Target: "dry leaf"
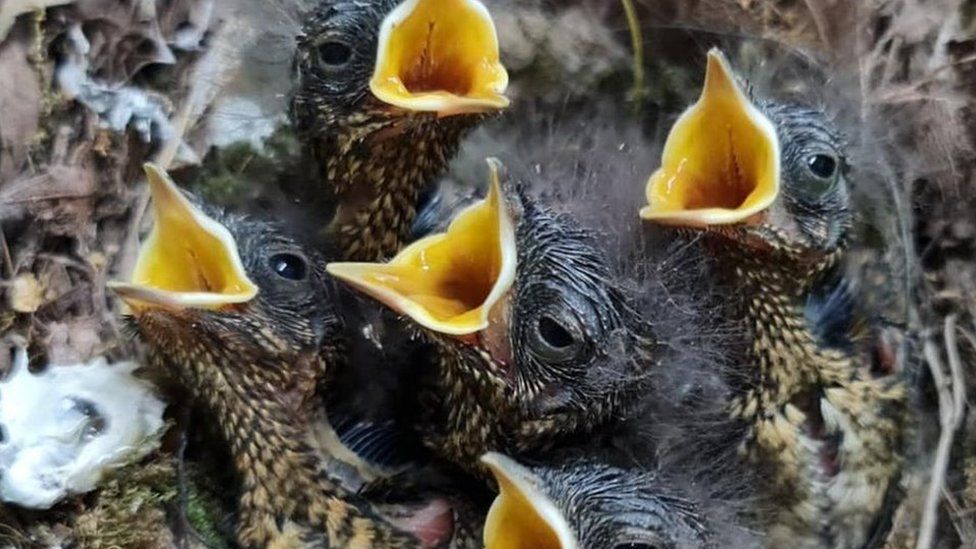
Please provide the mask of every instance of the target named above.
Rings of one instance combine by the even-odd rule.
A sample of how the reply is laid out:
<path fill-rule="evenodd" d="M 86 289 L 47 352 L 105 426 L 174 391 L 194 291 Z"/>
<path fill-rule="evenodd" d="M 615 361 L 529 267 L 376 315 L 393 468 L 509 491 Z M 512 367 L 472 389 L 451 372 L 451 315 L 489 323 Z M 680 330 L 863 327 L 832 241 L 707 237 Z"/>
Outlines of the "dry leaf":
<path fill-rule="evenodd" d="M 17 32 L 12 33 L 0 46 L 0 110 L 2 121 L 0 125 L 0 187 L 17 175 L 27 159 L 28 147 L 37 132 L 40 113 L 42 92 L 39 87 L 37 76 L 29 62 L 31 38 L 28 32 L 20 32 L 19 27 Z"/>
<path fill-rule="evenodd" d="M 32 273 L 18 275 L 12 282 L 8 294 L 11 308 L 16 312 L 25 313 L 33 313 L 44 303 L 44 289 Z"/>

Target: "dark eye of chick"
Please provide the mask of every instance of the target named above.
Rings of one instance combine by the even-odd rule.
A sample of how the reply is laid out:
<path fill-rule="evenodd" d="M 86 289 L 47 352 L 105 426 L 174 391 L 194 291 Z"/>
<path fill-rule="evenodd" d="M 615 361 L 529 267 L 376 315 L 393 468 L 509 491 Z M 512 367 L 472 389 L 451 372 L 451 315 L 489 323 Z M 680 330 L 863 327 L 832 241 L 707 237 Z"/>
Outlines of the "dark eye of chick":
<path fill-rule="evenodd" d="M 833 178 L 837 169 L 837 160 L 832 156 L 825 154 L 817 154 L 809 156 L 807 160 L 808 167 L 815 176 L 825 179 Z"/>
<path fill-rule="evenodd" d="M 340 68 L 348 63 L 352 56 L 352 49 L 347 45 L 341 42 L 335 41 L 328 41 L 319 45 L 316 50 L 317 58 L 320 66 L 327 69 L 333 69 Z"/>
<path fill-rule="evenodd" d="M 555 349 L 564 349 L 573 345 L 575 341 L 571 333 L 556 321 L 546 315 L 539 319 L 538 330 L 541 337 L 548 345 Z"/>
<path fill-rule="evenodd" d="M 559 363 L 576 359 L 583 344 L 577 336 L 578 330 L 574 330 L 572 326 L 567 326 L 566 322 L 572 322 L 571 318 L 558 318 L 544 314 L 539 316 L 530 332 L 527 344 L 528 349 L 537 359 L 552 363 Z"/>
<path fill-rule="evenodd" d="M 307 274 L 307 263 L 303 258 L 297 255 L 289 253 L 280 253 L 272 256 L 269 260 L 270 266 L 277 275 L 283 278 L 294 281 L 300 281 L 305 279 Z"/>

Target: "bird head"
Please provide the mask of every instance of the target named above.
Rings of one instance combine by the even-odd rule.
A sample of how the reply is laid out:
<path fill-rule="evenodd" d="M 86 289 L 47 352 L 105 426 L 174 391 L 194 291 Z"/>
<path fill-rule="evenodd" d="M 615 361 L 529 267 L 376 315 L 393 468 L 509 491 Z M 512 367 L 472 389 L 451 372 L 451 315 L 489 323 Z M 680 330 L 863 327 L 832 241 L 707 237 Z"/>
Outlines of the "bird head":
<path fill-rule="evenodd" d="M 693 503 L 675 494 L 676 490 L 654 473 L 641 470 L 627 470 L 591 460 L 575 460 L 529 467 L 501 454 L 491 452 L 480 458 L 497 480 L 499 493 L 489 509 L 484 529 L 484 540 L 486 549 L 519 549 L 523 548 L 574 549 L 581 547 L 634 548 L 689 546 L 701 546 L 705 540 L 706 528 Z"/>
<path fill-rule="evenodd" d="M 299 127 L 313 128 L 322 135 L 355 133 L 374 140 L 401 133 L 412 125 L 470 126 L 487 114 L 506 107 L 510 100 L 504 95 L 509 77 L 500 61 L 496 30 L 489 12 L 479 0 L 419 0 L 363 2 L 358 0 L 339 0 L 323 3 L 313 11 L 300 38 L 295 60 L 299 83 L 293 101 L 293 115 Z"/>
<path fill-rule="evenodd" d="M 197 369 L 196 375 L 213 374 L 202 370 L 216 367 L 225 376 L 259 375 L 258 380 L 277 382 L 286 378 L 287 373 L 274 368 L 245 369 L 249 358 L 259 363 L 277 357 L 313 356 L 330 341 L 340 324 L 332 308 L 331 289 L 315 255 L 271 225 L 199 205 L 184 195 L 162 169 L 147 163 L 146 169 L 155 217 L 154 227 L 141 245 L 131 280 L 109 284 L 128 306 L 132 328 L 152 351 Z"/>
<path fill-rule="evenodd" d="M 486 409 L 510 419 L 516 417 L 505 444 L 519 439 L 590 427 L 614 414 L 625 390 L 635 390 L 649 365 L 648 355 L 654 346 L 643 322 L 629 306 L 613 278 L 606 260 L 592 236 L 570 219 L 542 207 L 511 184 L 501 185 L 500 162 L 490 159 L 491 183 L 486 197 L 458 213 L 444 233 L 428 236 L 410 245 L 387 263 L 332 263 L 326 268 L 333 276 L 381 302 L 408 319 L 439 347 L 458 377 L 444 385 L 487 386 L 500 389 L 495 396 L 502 401 L 481 403 Z"/>
<path fill-rule="evenodd" d="M 647 205 L 640 210 L 641 217 L 655 223 L 699 231 L 733 241 L 753 251 L 785 251 L 790 258 L 818 262 L 841 247 L 851 221 L 848 175 L 849 169 L 839 135 L 821 111 L 792 104 L 754 101 L 738 82 L 723 54 L 713 49 L 708 55 L 705 81 L 700 99 L 678 118 L 667 137 L 660 168 L 651 175 L 646 187 Z"/>

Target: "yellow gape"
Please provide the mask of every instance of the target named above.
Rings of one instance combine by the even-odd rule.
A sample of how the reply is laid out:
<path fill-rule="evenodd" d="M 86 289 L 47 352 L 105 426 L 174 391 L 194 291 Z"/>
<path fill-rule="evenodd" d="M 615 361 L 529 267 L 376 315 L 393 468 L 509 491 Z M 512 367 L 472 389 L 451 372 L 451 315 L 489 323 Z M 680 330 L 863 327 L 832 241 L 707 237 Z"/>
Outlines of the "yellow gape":
<path fill-rule="evenodd" d="M 375 70 L 370 82 L 370 90 L 381 101 L 407 110 L 436 112 L 442 116 L 493 110 L 507 107 L 510 101 L 504 95 L 508 82 L 508 75 L 499 58 L 499 50 L 495 27 L 488 10 L 477 0 L 406 0 L 385 18 L 380 30 Z"/>
<path fill-rule="evenodd" d="M 131 281 L 127 283 L 113 282 L 109 285 L 132 307 L 151 305 L 178 308 L 186 307 L 215 308 L 231 304 L 247 302 L 257 294 L 258 289 L 245 273 L 234 238 L 227 229 L 196 208 L 178 189 L 175 184 L 163 170 L 151 164 L 146 164 L 145 168 L 151 192 L 155 222 L 149 237 L 142 243 Z"/>
<path fill-rule="evenodd" d="M 513 283 L 517 258 L 514 230 L 498 179 L 497 166 L 490 162 L 492 180 L 487 197 L 459 213 L 444 233 L 429 236 L 408 246 L 387 263 L 330 263 L 327 268 L 328 272 L 431 330 L 450 335 L 467 335 L 487 328 L 491 308 L 507 293 Z"/>
<path fill-rule="evenodd" d="M 531 472 L 504 455 L 491 452 L 481 458 L 481 462 L 489 468 L 498 482 L 499 493 L 488 512 L 484 529 L 484 542 L 486 549 L 577 549 L 576 539 L 561 513 L 546 496 L 540 493 L 533 484 Z"/>
<path fill-rule="evenodd" d="M 647 205 L 639 211 L 642 218 L 668 224 L 695 226 L 740 223 L 769 207 L 778 195 L 780 183 L 779 144 L 775 128 L 768 118 L 755 107 L 737 84 L 725 58 L 717 49 L 709 52 L 705 83 L 699 100 L 681 115 L 668 135 L 662 156 L 662 165 L 649 179 L 646 189 Z"/>

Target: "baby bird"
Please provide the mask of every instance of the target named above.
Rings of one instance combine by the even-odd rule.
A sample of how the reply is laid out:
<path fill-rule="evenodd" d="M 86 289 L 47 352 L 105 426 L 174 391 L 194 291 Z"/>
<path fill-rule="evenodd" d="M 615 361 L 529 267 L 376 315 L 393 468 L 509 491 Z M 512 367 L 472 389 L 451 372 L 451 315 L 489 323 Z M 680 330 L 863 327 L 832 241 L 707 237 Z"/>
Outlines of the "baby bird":
<path fill-rule="evenodd" d="M 506 107 L 507 72 L 500 62 L 496 31 L 488 10 L 477 0 L 390 0 L 339 0 L 322 2 L 309 17 L 294 60 L 299 79 L 290 110 L 293 123 L 318 160 L 333 203 L 338 205 L 329 229 L 332 239 L 347 260 L 378 261 L 393 255 L 408 236 L 415 217 L 419 193 L 445 171 L 464 134 L 490 114 Z"/>
<path fill-rule="evenodd" d="M 634 396 L 639 394 L 653 361 L 656 344 L 649 327 L 628 303 L 626 295 L 615 282 L 607 261 L 592 235 L 566 216 L 557 214 L 510 185 L 503 191 L 499 174 L 500 163 L 491 160 L 491 183 L 486 197 L 456 214 L 446 232 L 428 236 L 408 246 L 388 263 L 330 263 L 328 272 L 408 318 L 436 348 L 436 369 L 429 396 L 423 399 L 427 414 L 422 426 L 426 444 L 436 453 L 462 467 L 479 471 L 478 458 L 489 450 L 515 455 L 539 451 L 570 435 L 587 433 L 624 413 Z"/>
<path fill-rule="evenodd" d="M 526 466 L 502 454 L 488 453 L 480 459 L 492 471 L 500 490 L 488 513 L 484 531 L 486 549 L 523 549 L 538 548 L 567 549 L 590 548 L 634 549 L 654 547 L 701 547 L 709 541 L 709 527 L 698 506 L 665 478 L 655 472 L 638 469 L 626 469 L 587 458 L 572 458 L 535 466 Z"/>
<path fill-rule="evenodd" d="M 367 504 L 318 471 L 318 459 L 307 441 L 310 404 L 318 380 L 324 375 L 339 349 L 341 323 L 333 309 L 333 292 L 321 268 L 323 261 L 269 224 L 200 209 L 188 200 L 161 169 L 146 165 L 157 223 L 141 248 L 131 282 L 111 284 L 131 309 L 128 322 L 132 332 L 147 345 L 150 363 L 169 369 L 211 413 L 230 447 L 241 485 L 238 540 L 245 547 L 345 546 L 416 547 L 420 540 L 393 527 Z"/>
<path fill-rule="evenodd" d="M 773 507 L 763 512 L 770 547 L 862 547 L 875 532 L 886 493 L 894 488 L 902 464 L 901 443 L 906 393 L 904 382 L 888 360 L 859 332 L 851 286 L 840 277 L 847 233 L 852 221 L 849 184 L 852 172 L 839 134 L 821 111 L 796 105 L 753 100 L 741 89 L 721 52 L 710 51 L 702 97 L 679 118 L 668 135 L 660 166 L 646 186 L 648 204 L 639 212 L 642 218 L 700 236 L 716 269 L 735 289 L 734 314 L 751 333 L 738 390 L 728 411 L 746 425 L 739 452 L 769 470 Z"/>

